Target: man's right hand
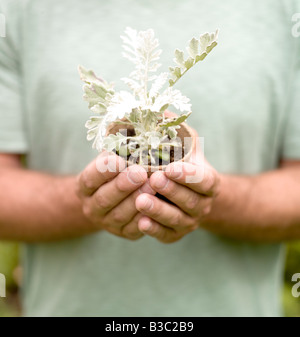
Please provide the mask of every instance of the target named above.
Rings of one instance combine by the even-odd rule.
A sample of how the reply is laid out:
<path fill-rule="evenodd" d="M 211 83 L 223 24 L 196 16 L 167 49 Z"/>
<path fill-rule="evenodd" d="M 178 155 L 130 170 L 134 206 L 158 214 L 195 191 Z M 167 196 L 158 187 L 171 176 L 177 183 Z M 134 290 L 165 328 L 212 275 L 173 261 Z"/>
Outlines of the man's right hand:
<path fill-rule="evenodd" d="M 103 152 L 98 158 L 89 164 L 78 177 L 77 182 L 77 194 L 82 202 L 83 212 L 90 222 L 95 225 L 95 229 L 101 229 L 106 230 L 111 233 L 131 240 L 136 240 L 143 236 L 138 227 L 138 222 L 141 217 L 135 206 L 135 201 L 138 195 L 142 193 L 146 193 L 154 195 L 155 191 L 151 188 L 147 179 L 147 173 L 141 166 L 135 165 L 126 168 L 125 161 L 120 157 L 116 155 Z"/>

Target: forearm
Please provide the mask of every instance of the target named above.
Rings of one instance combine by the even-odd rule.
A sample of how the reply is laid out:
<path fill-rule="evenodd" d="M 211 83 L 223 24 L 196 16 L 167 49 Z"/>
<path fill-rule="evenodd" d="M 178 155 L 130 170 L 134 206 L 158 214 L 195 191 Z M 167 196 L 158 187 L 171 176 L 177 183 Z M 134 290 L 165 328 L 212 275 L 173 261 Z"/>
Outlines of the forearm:
<path fill-rule="evenodd" d="M 46 241 L 66 239 L 83 235 L 92 232 L 92 226 L 83 214 L 80 200 L 76 195 L 75 189 L 76 183 L 76 177 L 72 176 L 66 177 L 59 177 L 26 170 L 19 168 L 0 168 L 0 240 L 16 240 L 32 242 Z"/>
<path fill-rule="evenodd" d="M 239 176 L 221 175 L 220 192 L 213 203 L 212 211 L 205 219 L 203 227 L 215 233 L 233 238 L 261 242 L 272 242 L 295 239 L 300 239 L 300 172 L 299 167 L 295 168 L 281 169 L 251 177 L 252 176 Z"/>

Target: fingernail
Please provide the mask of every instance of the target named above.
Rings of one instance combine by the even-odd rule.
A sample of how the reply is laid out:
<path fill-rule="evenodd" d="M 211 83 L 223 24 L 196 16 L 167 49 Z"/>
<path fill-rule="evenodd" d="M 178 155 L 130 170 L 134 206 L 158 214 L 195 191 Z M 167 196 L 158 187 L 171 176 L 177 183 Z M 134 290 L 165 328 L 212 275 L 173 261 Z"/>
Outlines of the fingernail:
<path fill-rule="evenodd" d="M 166 177 L 164 173 L 160 173 L 155 176 L 154 185 L 157 189 L 164 189 L 167 185 L 169 181 Z"/>
<path fill-rule="evenodd" d="M 127 177 L 128 175 L 128 179 L 131 183 L 136 185 L 139 184 L 143 183 L 146 179 L 145 178 L 141 171 L 135 170 L 137 171 L 129 171 Z"/>
<path fill-rule="evenodd" d="M 145 195 L 143 198 L 142 204 L 141 208 L 144 210 L 150 210 L 153 206 L 153 201 Z"/>

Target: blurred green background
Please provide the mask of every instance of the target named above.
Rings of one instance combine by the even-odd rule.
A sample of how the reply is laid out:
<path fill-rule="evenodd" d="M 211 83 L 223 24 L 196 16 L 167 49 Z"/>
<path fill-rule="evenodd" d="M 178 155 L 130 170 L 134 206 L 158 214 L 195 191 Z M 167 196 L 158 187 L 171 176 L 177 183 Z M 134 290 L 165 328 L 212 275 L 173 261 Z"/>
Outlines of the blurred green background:
<path fill-rule="evenodd" d="M 0 242 L 0 272 L 6 276 L 7 288 L 6 298 L 0 298 L 0 317 L 21 316 L 21 308 L 18 293 L 18 288 L 21 278 L 21 269 L 19 266 L 19 248 L 17 244 L 13 243 Z M 285 282 L 282 291 L 282 298 L 285 316 L 292 317 L 300 317 L 300 297 L 295 299 L 292 295 L 291 290 L 295 282 L 291 282 L 292 275 L 296 273 L 300 273 L 300 242 L 294 242 L 289 244 L 288 244 L 286 261 L 285 276 L 284 274 Z"/>

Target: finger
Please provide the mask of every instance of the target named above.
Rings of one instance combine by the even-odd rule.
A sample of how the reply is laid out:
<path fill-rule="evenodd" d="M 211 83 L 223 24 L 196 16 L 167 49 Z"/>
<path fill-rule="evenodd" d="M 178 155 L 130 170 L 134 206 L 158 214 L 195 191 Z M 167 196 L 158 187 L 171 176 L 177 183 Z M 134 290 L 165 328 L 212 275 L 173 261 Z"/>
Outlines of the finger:
<path fill-rule="evenodd" d="M 145 183 L 147 179 L 147 174 L 144 168 L 138 165 L 135 165 L 128 167 L 123 171 L 118 174 L 114 179 L 102 185 L 91 197 L 89 201 L 90 207 L 95 212 L 100 215 L 104 215 L 116 206 L 134 191 L 141 187 Z"/>
<path fill-rule="evenodd" d="M 177 207 L 161 200 L 154 196 L 144 193 L 137 197 L 136 202 L 136 207 L 142 214 L 146 215 L 157 222 L 167 227 L 175 229 L 177 231 L 181 231 L 191 227 L 195 227 L 195 220 L 183 212 Z"/>
<path fill-rule="evenodd" d="M 206 165 L 196 165 L 189 163 L 179 162 L 169 164 L 166 169 L 165 173 L 168 178 L 188 187 L 194 191 L 201 194 L 210 196 L 214 195 L 217 184 L 217 176 L 214 170 L 210 166 Z"/>
<path fill-rule="evenodd" d="M 150 194 L 155 195 L 156 192 L 152 189 L 148 181 L 145 184 L 122 201 L 115 207 L 107 213 L 103 221 L 105 226 L 113 227 L 117 229 L 121 229 L 124 226 L 131 222 L 138 212 L 135 205 L 135 201 L 138 196 L 143 193 L 147 193 Z"/>
<path fill-rule="evenodd" d="M 108 155 L 108 153 L 104 151 L 93 161 L 86 167 L 79 177 L 79 194 L 83 196 L 89 196 L 93 194 L 98 188 L 108 181 L 114 178 L 121 171 L 125 169 L 126 165 L 125 161 L 121 158 L 113 154 Z"/>
<path fill-rule="evenodd" d="M 136 214 L 132 220 L 129 223 L 122 227 L 121 231 L 122 235 L 123 236 L 131 240 L 136 240 L 144 236 L 144 235 L 140 230 L 138 226 L 139 220 L 141 219 L 142 215 L 141 213 L 136 213 Z"/>
<path fill-rule="evenodd" d="M 192 216 L 199 216 L 207 214 L 206 212 L 209 212 L 209 208 L 208 208 L 211 203 L 211 198 L 206 196 L 201 195 L 195 192 L 189 188 L 183 185 L 181 185 L 167 178 L 165 172 L 158 171 L 153 173 L 150 179 L 150 184 L 152 188 L 160 194 L 164 196 L 175 204 L 186 213 Z"/>
<path fill-rule="evenodd" d="M 163 226 L 146 216 L 142 216 L 139 220 L 138 225 L 139 230 L 143 233 L 156 239 L 164 243 L 171 243 L 177 241 L 179 238 L 175 231 L 173 229 L 169 228 Z"/>

